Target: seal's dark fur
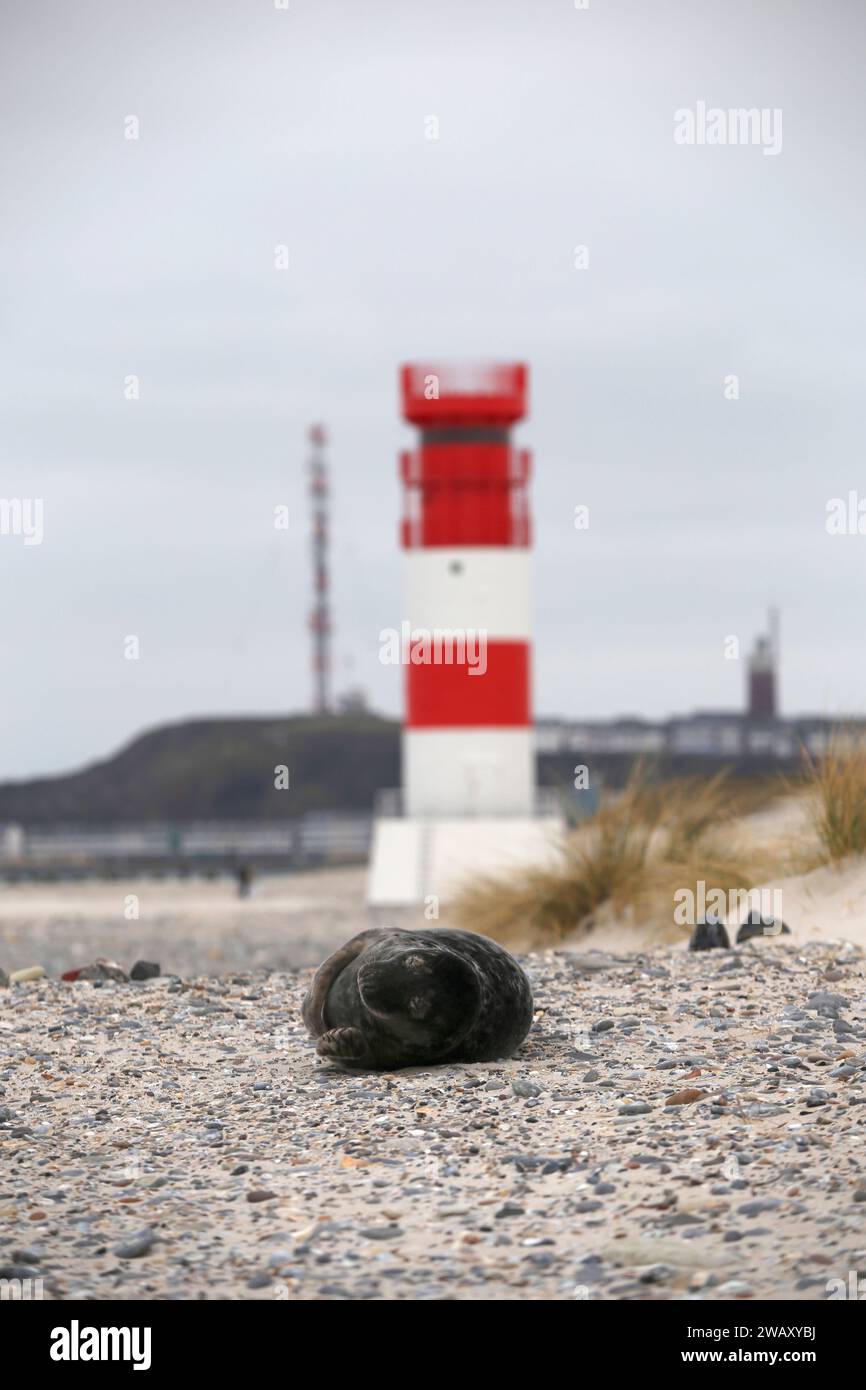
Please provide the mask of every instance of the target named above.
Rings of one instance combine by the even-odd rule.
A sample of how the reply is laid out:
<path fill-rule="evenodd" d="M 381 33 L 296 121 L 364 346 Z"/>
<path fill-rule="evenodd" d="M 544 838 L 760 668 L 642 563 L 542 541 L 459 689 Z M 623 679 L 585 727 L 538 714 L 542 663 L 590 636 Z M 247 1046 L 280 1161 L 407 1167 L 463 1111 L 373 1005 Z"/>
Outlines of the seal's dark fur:
<path fill-rule="evenodd" d="M 510 1056 L 524 1039 L 532 1022 L 533 1002 L 528 978 L 516 960 L 495 942 L 473 933 L 445 928 L 413 931 L 384 928 L 361 933 L 326 960 L 316 973 L 302 1009 L 304 1023 L 317 1041 L 318 1054 L 349 1066 L 377 1069 L 453 1061 L 487 1061 Z"/>

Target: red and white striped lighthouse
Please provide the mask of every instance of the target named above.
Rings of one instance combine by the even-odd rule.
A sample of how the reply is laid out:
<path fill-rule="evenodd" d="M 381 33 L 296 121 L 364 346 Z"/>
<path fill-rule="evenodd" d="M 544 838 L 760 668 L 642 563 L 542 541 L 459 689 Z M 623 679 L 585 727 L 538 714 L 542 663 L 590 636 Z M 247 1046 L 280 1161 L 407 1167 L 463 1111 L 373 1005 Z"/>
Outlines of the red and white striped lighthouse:
<path fill-rule="evenodd" d="M 539 813 L 536 805 L 534 737 L 531 702 L 529 453 L 513 447 L 509 431 L 527 412 L 527 369 L 518 363 L 466 368 L 410 364 L 401 373 L 403 415 L 420 433 L 416 448 L 400 456 L 405 505 L 401 533 L 406 572 L 400 655 L 404 667 L 403 804 L 384 798 L 375 823 L 368 897 L 374 906 L 424 903 L 425 917 L 438 915 L 438 903 L 475 876 L 552 858 L 563 821 L 558 805 Z"/>
<path fill-rule="evenodd" d="M 534 802 L 534 758 L 531 720 L 529 522 L 527 495 L 530 453 L 512 448 L 509 430 L 526 412 L 527 371 L 523 365 L 494 365 L 469 369 L 411 365 L 401 369 L 403 415 L 421 430 L 417 448 L 400 456 L 405 506 L 401 537 L 406 559 L 406 617 L 410 633 L 422 636 L 411 648 L 405 671 L 405 711 L 403 749 L 404 802 L 407 816 L 528 815 Z M 434 635 L 432 653 L 422 645 L 427 633 Z M 436 649 L 436 633 L 445 635 Z"/>

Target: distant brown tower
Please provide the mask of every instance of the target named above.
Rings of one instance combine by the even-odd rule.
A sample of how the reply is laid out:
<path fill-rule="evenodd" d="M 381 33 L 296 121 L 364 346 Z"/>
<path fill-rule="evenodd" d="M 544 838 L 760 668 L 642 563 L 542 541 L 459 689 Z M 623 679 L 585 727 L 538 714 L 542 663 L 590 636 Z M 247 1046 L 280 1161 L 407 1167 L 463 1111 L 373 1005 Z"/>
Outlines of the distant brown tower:
<path fill-rule="evenodd" d="M 777 664 L 779 640 L 778 631 L 778 613 L 771 609 L 768 635 L 759 636 L 749 660 L 748 675 L 748 717 L 756 719 L 774 719 L 777 715 Z"/>

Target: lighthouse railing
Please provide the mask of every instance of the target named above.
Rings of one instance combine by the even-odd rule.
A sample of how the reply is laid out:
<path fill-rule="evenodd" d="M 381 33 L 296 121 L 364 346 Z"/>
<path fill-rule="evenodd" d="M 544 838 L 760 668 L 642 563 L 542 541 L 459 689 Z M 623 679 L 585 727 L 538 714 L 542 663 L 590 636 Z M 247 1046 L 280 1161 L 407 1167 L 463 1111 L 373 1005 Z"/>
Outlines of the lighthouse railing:
<path fill-rule="evenodd" d="M 563 798 L 559 789 L 551 786 L 543 786 L 535 789 L 533 804 L 528 816 L 534 819 L 561 818 L 563 811 Z M 374 798 L 374 818 L 379 819 L 401 819 L 407 815 L 406 804 L 403 788 L 389 788 L 378 791 Z M 491 813 L 463 811 L 459 817 L 492 819 Z"/>

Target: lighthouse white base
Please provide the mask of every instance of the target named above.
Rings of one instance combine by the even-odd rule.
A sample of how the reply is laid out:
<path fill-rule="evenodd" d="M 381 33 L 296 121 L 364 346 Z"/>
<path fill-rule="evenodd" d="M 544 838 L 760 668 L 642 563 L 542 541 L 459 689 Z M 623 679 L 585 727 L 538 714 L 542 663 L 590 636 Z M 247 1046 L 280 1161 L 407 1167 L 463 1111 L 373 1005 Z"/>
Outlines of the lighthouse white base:
<path fill-rule="evenodd" d="M 410 818 L 442 817 L 525 817 L 531 813 L 535 797 L 535 752 L 533 731 L 527 728 L 425 728 L 404 730 L 402 750 L 406 813 Z"/>
<path fill-rule="evenodd" d="M 534 817 L 490 817 L 441 819 L 383 818 L 375 821 L 368 882 L 368 904 L 374 907 L 407 906 L 435 899 L 442 904 L 483 876 L 552 863 L 565 826 L 560 815 Z"/>

